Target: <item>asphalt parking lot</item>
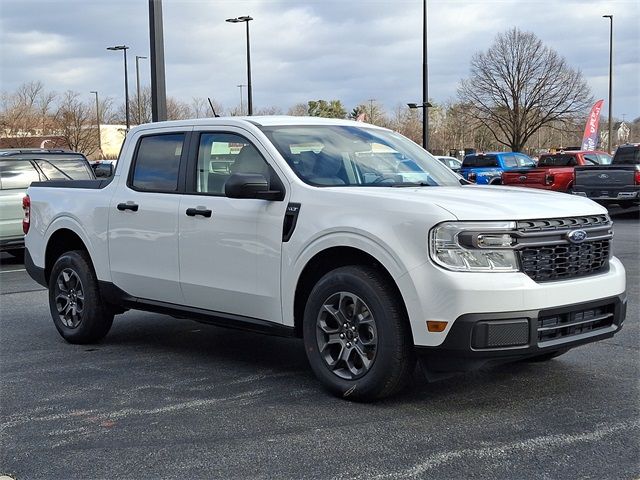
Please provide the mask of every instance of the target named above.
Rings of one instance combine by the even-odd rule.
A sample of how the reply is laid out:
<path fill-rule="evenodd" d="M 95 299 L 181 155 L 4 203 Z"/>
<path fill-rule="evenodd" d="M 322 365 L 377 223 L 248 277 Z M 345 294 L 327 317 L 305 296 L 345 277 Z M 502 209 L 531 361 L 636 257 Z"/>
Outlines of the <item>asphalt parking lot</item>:
<path fill-rule="evenodd" d="M 494 479 L 557 478 L 632 479 L 640 478 L 640 354 L 639 223 L 637 210 L 612 212 L 615 223 L 614 251 L 627 268 L 629 307 L 624 330 L 612 339 L 578 348 L 548 363 L 518 363 L 470 373 L 427 385 L 417 373 L 412 387 L 400 396 L 375 404 L 357 404 L 335 399 L 324 392 L 311 373 L 300 341 L 227 330 L 156 314 L 131 312 L 118 316 L 108 337 L 100 345 L 82 346 L 66 344 L 56 332 L 48 312 L 46 291 L 29 279 L 20 263 L 3 254 L 0 264 L 0 472 L 18 479 L 275 478 L 388 479 L 421 478 L 490 478 Z"/>

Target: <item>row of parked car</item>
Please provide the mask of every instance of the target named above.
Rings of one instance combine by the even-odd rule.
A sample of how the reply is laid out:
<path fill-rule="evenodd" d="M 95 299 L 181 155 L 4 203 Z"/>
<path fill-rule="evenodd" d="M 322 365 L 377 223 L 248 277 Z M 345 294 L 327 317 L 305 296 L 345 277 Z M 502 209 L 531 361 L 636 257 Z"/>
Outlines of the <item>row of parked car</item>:
<path fill-rule="evenodd" d="M 538 162 L 524 154 L 515 152 L 493 152 L 470 154 L 461 162 L 452 157 L 437 157 L 440 161 L 470 182 L 482 185 L 501 185 L 516 186 L 549 190 L 585 196 L 605 205 L 616 204 L 626 208 L 638 204 L 640 200 L 640 144 L 628 144 L 618 147 L 613 158 L 604 151 L 563 151 L 541 155 Z"/>

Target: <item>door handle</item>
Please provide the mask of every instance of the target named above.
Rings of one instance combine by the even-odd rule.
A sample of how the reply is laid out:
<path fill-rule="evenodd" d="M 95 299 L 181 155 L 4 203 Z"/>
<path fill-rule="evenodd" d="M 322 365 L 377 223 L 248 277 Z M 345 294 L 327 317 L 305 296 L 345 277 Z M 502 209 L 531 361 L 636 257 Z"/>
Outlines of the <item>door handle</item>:
<path fill-rule="evenodd" d="M 188 208 L 186 211 L 186 215 L 189 216 L 195 217 L 197 215 L 204 216 L 202 217 L 210 218 L 212 215 L 212 210 L 208 209 L 196 208 Z"/>
<path fill-rule="evenodd" d="M 130 210 L 136 212 L 137 212 L 139 207 L 138 204 L 132 203 L 120 203 L 117 205 L 117 209 L 121 211 Z"/>

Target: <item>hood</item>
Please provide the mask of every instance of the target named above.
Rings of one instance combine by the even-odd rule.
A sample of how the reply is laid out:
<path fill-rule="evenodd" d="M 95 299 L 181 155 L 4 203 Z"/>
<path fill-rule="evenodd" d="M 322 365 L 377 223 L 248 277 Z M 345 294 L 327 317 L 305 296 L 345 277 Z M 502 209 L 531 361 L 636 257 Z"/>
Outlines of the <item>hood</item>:
<path fill-rule="evenodd" d="M 385 202 L 396 200 L 407 204 L 404 208 L 410 208 L 412 204 L 418 207 L 430 207 L 437 206 L 448 212 L 460 220 L 518 220 L 578 216 L 608 213 L 605 208 L 588 199 L 564 193 L 518 187 L 465 185 L 458 187 L 403 187 L 399 188 L 387 187 L 348 187 L 330 188 L 338 193 L 378 197 L 380 201 Z"/>

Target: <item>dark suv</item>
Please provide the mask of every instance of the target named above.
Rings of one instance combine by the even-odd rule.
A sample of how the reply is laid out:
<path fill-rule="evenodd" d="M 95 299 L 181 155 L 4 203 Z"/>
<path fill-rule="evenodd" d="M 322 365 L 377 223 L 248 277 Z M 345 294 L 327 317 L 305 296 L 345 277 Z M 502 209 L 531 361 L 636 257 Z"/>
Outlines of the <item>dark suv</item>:
<path fill-rule="evenodd" d="M 22 226 L 23 211 L 22 206 L 22 200 L 29 185 L 35 181 L 60 180 L 78 180 L 95 179 L 94 174 L 85 156 L 79 153 L 61 150 L 23 149 L 1 149 L 0 154 L 0 251 L 5 251 L 15 256 L 22 256 L 24 241 Z"/>

